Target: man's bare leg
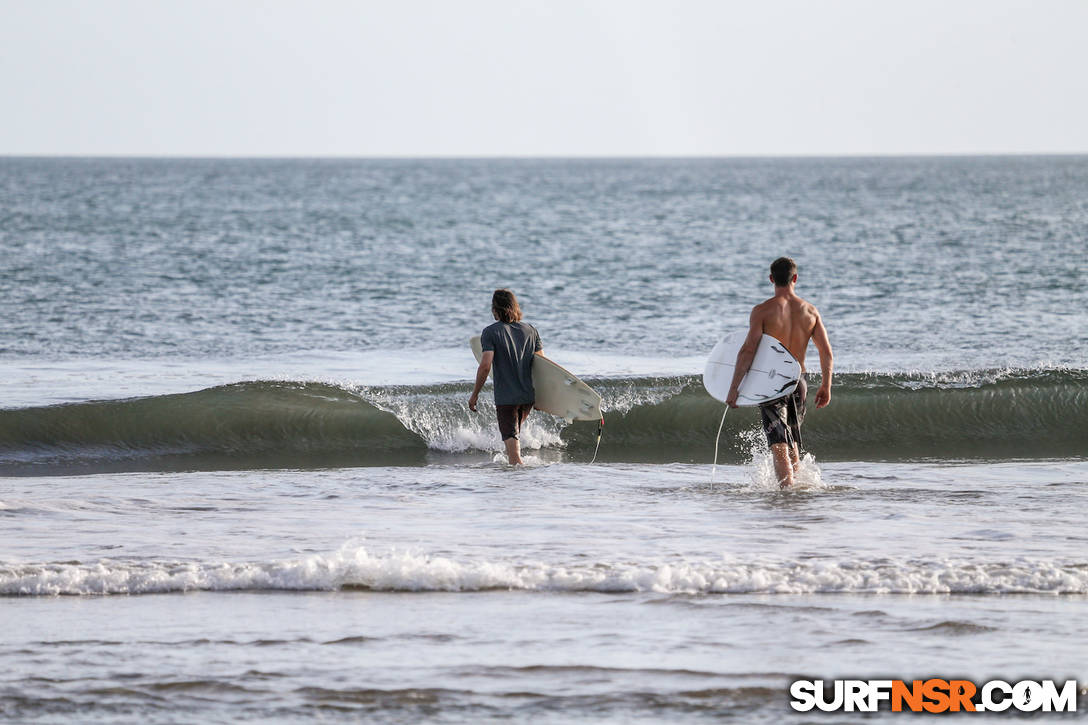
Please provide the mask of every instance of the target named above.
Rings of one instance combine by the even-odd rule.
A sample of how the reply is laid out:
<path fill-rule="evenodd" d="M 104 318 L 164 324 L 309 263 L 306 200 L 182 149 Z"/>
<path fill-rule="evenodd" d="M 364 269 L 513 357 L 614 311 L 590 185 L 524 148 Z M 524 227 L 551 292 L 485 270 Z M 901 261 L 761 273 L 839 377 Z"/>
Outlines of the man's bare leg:
<path fill-rule="evenodd" d="M 794 478 L 795 462 L 797 459 L 796 446 L 789 446 L 785 443 L 776 443 L 770 446 L 776 475 L 780 488 L 786 488 L 791 487 L 794 483 Z"/>
<path fill-rule="evenodd" d="M 521 465 L 523 462 L 520 453 L 520 447 L 519 438 L 512 437 L 505 440 L 504 442 L 508 459 L 511 465 Z"/>

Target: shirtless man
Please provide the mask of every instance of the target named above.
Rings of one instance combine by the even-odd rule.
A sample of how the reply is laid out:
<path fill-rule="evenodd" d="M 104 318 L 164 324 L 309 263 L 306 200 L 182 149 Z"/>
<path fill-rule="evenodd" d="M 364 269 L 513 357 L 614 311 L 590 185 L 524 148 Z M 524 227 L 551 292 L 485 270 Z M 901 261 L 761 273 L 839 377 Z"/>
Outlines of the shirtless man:
<path fill-rule="evenodd" d="M 804 365 L 806 351 L 809 340 L 813 340 L 819 353 L 821 369 L 821 383 L 815 398 L 816 408 L 826 407 L 830 403 L 833 360 L 829 339 L 818 309 L 795 293 L 797 270 L 795 262 L 787 257 L 781 257 L 770 265 L 770 279 L 775 285 L 775 295 L 752 309 L 748 335 L 738 354 L 733 379 L 726 403 L 735 409 L 740 383 L 750 367 L 764 333 L 778 339 L 801 364 L 802 376 L 794 392 L 790 395 L 760 407 L 764 430 L 771 450 L 777 477 L 782 488 L 792 487 L 799 464 L 800 429 L 805 415 L 807 388 Z"/>

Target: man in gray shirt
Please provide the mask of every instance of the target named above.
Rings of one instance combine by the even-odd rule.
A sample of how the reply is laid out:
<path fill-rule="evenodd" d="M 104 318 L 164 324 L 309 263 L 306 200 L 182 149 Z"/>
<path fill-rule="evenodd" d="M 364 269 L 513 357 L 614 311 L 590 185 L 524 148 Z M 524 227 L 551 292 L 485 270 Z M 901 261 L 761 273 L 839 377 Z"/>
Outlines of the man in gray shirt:
<path fill-rule="evenodd" d="M 484 329 L 481 336 L 482 356 L 477 372 L 474 388 L 469 400 L 469 408 L 476 412 L 478 396 L 490 372 L 494 367 L 494 394 L 499 431 L 505 446 L 509 462 L 514 465 L 523 463 L 520 453 L 519 435 L 521 426 L 532 410 L 535 398 L 532 376 L 533 355 L 542 353 L 542 346 L 538 332 L 532 325 L 521 321 L 522 314 L 514 293 L 506 288 L 494 291 L 492 302 L 492 312 L 497 322 Z"/>

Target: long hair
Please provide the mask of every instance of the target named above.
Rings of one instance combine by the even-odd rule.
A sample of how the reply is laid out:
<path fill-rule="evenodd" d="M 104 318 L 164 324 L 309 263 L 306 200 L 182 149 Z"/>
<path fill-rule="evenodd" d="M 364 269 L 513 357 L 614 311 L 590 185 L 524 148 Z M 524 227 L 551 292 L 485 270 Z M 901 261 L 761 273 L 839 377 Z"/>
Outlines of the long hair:
<path fill-rule="evenodd" d="M 510 289 L 499 289 L 494 291 L 492 301 L 492 311 L 496 319 L 505 323 L 519 322 L 522 318 L 522 312 L 515 295 Z"/>

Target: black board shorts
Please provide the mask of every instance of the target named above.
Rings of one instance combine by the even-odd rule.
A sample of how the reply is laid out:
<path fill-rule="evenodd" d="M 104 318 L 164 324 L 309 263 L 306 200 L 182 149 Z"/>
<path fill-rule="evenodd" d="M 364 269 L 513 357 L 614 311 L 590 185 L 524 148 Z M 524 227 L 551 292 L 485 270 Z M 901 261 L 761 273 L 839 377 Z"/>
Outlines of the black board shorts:
<path fill-rule="evenodd" d="M 508 405 L 496 405 L 496 412 L 499 430 L 502 440 L 505 441 L 511 438 L 518 439 L 522 423 L 526 420 L 533 408 L 534 403 L 530 402 L 526 404 Z"/>
<path fill-rule="evenodd" d="M 795 444 L 800 448 L 801 444 L 801 436 L 800 429 L 804 419 L 806 408 L 807 384 L 802 376 L 796 388 L 790 395 L 759 407 L 761 414 L 763 427 L 769 445 L 774 445 L 778 443 Z"/>

